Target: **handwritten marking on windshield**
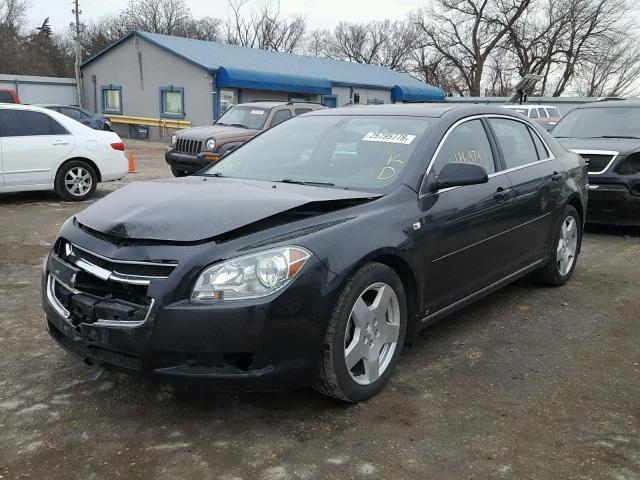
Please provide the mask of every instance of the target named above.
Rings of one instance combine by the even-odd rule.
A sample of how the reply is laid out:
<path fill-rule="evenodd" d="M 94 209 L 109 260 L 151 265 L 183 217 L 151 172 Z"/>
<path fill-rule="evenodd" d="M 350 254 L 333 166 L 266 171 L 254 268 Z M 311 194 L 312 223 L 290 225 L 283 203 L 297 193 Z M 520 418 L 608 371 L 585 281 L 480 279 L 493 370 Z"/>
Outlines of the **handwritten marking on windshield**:
<path fill-rule="evenodd" d="M 402 165 L 405 163 L 398 159 L 399 154 L 395 155 L 391 155 L 388 160 L 385 166 L 381 171 L 378 176 L 378 180 L 387 180 L 392 178 L 397 174 L 396 169 L 391 165 L 397 163 Z"/>

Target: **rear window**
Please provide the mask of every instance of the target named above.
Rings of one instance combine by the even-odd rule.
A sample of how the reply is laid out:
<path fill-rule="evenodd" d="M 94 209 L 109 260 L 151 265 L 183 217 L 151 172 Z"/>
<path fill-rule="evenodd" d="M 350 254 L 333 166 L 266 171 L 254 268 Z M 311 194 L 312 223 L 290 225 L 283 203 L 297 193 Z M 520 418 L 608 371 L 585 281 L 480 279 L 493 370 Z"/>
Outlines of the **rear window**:
<path fill-rule="evenodd" d="M 553 107 L 547 107 L 547 110 L 550 117 L 561 117 L 561 113 L 560 112 L 557 108 Z"/>

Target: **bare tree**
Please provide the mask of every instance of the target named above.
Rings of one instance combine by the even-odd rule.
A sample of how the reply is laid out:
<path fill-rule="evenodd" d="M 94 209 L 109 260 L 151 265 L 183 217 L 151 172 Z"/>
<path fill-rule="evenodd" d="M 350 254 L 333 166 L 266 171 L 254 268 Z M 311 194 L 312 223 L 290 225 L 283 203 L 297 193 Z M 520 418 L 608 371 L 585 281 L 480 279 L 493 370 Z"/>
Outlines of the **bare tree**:
<path fill-rule="evenodd" d="M 423 46 L 436 50 L 448 64 L 455 68 L 463 79 L 471 96 L 480 96 L 485 66 L 490 56 L 506 37 L 511 28 L 530 5 L 531 0 L 434 0 L 431 7 L 420 10 L 412 15 L 413 20 L 423 34 Z"/>
<path fill-rule="evenodd" d="M 328 42 L 330 55 L 335 58 L 360 63 L 379 65 L 405 72 L 409 70 L 411 57 L 418 44 L 418 38 L 417 29 L 413 23 L 406 21 L 391 21 L 387 19 L 382 21 L 373 21 L 366 23 L 341 22 L 336 28 L 333 36 Z"/>
<path fill-rule="evenodd" d="M 269 50 L 292 53 L 302 47 L 302 41 L 306 28 L 306 22 L 303 16 L 299 15 L 283 18 L 280 14 L 279 3 L 265 4 L 257 8 L 252 9 L 249 0 L 229 0 L 230 16 L 227 21 L 225 39 L 227 43 L 244 46 Z"/>
<path fill-rule="evenodd" d="M 466 85 L 457 68 L 447 61 L 443 56 L 433 49 L 423 47 L 415 50 L 412 56 L 412 65 L 411 74 L 423 82 L 440 87 L 448 96 L 464 96 L 466 93 Z"/>
<path fill-rule="evenodd" d="M 0 64 L 4 73 L 8 73 L 7 69 L 15 69 L 21 58 L 21 35 L 26 25 L 26 12 L 28 5 L 26 0 L 0 0 Z"/>

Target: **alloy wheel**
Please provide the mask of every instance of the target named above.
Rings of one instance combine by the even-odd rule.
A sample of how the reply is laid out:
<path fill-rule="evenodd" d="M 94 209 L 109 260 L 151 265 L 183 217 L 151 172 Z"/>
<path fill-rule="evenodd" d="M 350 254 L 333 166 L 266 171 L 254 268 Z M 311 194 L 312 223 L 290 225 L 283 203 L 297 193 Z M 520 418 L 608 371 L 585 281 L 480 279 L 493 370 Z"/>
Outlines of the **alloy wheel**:
<path fill-rule="evenodd" d="M 576 219 L 573 216 L 569 215 L 564 220 L 562 224 L 559 241 L 558 240 L 556 260 L 559 273 L 564 277 L 570 272 L 575 260 L 577 250 L 578 238 L 578 227 Z"/>
<path fill-rule="evenodd" d="M 375 382 L 386 370 L 390 364 L 397 346 L 400 330 L 400 308 L 398 298 L 394 290 L 388 285 L 384 283 L 374 283 L 365 289 L 356 301 L 351 311 L 346 327 L 344 347 L 344 356 L 348 372 L 353 380 L 360 385 L 369 385 Z"/>
<path fill-rule="evenodd" d="M 65 187 L 70 194 L 80 197 L 90 191 L 93 181 L 90 172 L 84 168 L 79 166 L 70 168 L 65 176 L 64 181 Z"/>

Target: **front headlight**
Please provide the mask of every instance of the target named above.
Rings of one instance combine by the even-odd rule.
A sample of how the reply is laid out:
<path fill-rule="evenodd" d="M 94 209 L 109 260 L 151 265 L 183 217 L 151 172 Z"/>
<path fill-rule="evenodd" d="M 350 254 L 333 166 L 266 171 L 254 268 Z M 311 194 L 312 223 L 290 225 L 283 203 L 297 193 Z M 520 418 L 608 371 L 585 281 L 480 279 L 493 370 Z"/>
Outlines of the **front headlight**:
<path fill-rule="evenodd" d="M 300 247 L 283 247 L 276 249 L 257 253 L 236 258 L 208 267 L 201 275 L 196 283 L 191 296 L 192 300 L 209 301 L 227 301 L 257 298 L 271 294 L 287 286 L 299 272 L 312 254 L 308 251 Z"/>
<path fill-rule="evenodd" d="M 174 134 L 170 137 L 170 145 L 173 146 L 176 144 L 177 140 L 177 136 L 178 135 Z"/>
<path fill-rule="evenodd" d="M 207 150 L 214 151 L 216 146 L 216 144 L 215 139 L 208 139 L 205 145 Z"/>

